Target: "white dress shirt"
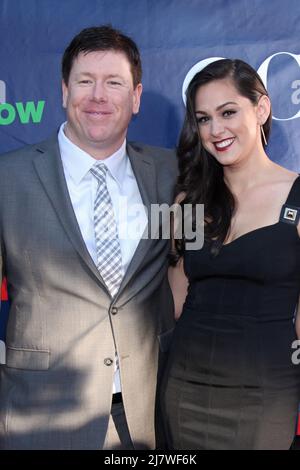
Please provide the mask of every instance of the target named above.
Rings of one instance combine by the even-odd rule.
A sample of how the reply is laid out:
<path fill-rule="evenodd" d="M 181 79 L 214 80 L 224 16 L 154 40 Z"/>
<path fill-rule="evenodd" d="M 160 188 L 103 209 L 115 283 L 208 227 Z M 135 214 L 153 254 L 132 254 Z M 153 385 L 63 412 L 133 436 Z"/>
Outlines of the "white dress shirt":
<path fill-rule="evenodd" d="M 108 169 L 107 174 L 107 187 L 112 201 L 119 238 L 122 257 L 122 265 L 125 274 L 147 224 L 146 211 L 144 207 L 135 177 L 128 157 L 126 153 L 126 139 L 120 148 L 112 155 L 103 160 Z M 75 214 L 86 246 L 95 264 L 97 263 L 97 257 L 94 227 L 94 202 L 98 185 L 97 180 L 90 171 L 96 160 L 90 155 L 70 141 L 64 133 L 65 122 L 59 128 L 58 140 L 66 182 Z M 116 361 L 114 386 L 113 393 L 121 392 L 119 368 Z"/>

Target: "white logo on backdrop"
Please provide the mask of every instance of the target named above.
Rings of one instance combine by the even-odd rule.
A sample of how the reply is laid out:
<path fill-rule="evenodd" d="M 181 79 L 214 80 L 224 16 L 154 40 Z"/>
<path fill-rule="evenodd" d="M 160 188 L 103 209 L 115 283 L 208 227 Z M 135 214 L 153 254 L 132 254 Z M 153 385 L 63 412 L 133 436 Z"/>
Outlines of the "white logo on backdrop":
<path fill-rule="evenodd" d="M 273 58 L 279 55 L 288 55 L 295 59 L 300 68 L 300 55 L 293 54 L 288 52 L 279 52 L 272 55 L 265 60 L 258 69 L 257 71 L 261 78 L 266 88 L 267 88 L 268 67 L 270 63 Z M 273 119 L 280 121 L 287 121 L 295 119 L 300 117 L 300 109 L 294 116 L 287 118 L 281 118 L 275 117 L 273 114 Z M 293 86 L 295 82 L 293 82 L 292 86 L 293 88 Z M 292 102 L 294 102 L 293 99 L 292 97 Z"/>
<path fill-rule="evenodd" d="M 6 83 L 4 81 L 0 80 L 0 104 L 6 102 Z"/>
<path fill-rule="evenodd" d="M 198 62 L 190 69 L 185 78 L 182 87 L 182 98 L 185 105 L 186 103 L 186 91 L 189 84 L 192 79 L 196 73 L 211 63 L 218 60 L 223 59 L 223 57 L 211 57 L 202 60 Z M 268 69 L 271 61 L 274 57 L 281 55 L 287 55 L 293 58 L 297 63 L 300 68 L 300 55 L 295 54 L 288 52 L 278 52 L 268 57 L 260 66 L 257 71 L 261 78 L 266 88 L 267 88 Z M 291 88 L 297 90 L 292 93 L 291 100 L 293 104 L 300 104 L 300 80 L 296 80 L 291 84 Z M 300 117 L 300 109 L 294 116 L 287 118 L 280 118 L 273 115 L 273 120 L 283 121 L 287 121 L 295 119 Z"/>
<path fill-rule="evenodd" d="M 296 89 L 296 90 L 292 95 L 291 100 L 293 104 L 300 104 L 300 80 L 294 80 L 292 84 L 292 89 Z"/>

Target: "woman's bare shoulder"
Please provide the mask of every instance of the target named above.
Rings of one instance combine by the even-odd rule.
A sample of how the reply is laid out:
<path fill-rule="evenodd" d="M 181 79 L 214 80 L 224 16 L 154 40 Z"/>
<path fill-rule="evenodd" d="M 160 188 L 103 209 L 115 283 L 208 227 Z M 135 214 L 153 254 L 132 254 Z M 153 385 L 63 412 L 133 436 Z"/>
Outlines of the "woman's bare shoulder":
<path fill-rule="evenodd" d="M 186 196 L 186 192 L 183 191 L 179 193 L 175 198 L 175 199 L 174 203 L 179 204 L 184 200 Z"/>

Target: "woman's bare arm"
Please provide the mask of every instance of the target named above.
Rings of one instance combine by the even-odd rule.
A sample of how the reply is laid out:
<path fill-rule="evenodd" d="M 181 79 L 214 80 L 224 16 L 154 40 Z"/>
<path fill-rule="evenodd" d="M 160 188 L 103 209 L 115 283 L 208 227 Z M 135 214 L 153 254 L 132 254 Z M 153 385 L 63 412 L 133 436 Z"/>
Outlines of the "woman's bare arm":
<path fill-rule="evenodd" d="M 168 275 L 169 281 L 173 296 L 175 308 L 175 315 L 176 321 L 180 317 L 185 299 L 187 294 L 188 284 L 188 280 L 184 272 L 183 265 L 183 258 L 180 258 L 175 267 L 171 266 L 169 268 Z"/>

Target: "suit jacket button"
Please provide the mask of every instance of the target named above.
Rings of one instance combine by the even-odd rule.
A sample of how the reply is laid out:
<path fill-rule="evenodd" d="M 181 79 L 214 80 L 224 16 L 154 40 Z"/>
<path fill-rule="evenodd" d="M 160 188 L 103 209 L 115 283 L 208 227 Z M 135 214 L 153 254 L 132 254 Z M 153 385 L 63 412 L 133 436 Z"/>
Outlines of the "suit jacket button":
<path fill-rule="evenodd" d="M 104 364 L 107 366 L 111 366 L 113 364 L 113 360 L 110 358 L 105 358 L 104 360 Z"/>
<path fill-rule="evenodd" d="M 112 315 L 116 315 L 118 312 L 118 308 L 116 307 L 112 307 L 111 311 Z"/>

